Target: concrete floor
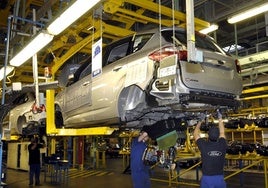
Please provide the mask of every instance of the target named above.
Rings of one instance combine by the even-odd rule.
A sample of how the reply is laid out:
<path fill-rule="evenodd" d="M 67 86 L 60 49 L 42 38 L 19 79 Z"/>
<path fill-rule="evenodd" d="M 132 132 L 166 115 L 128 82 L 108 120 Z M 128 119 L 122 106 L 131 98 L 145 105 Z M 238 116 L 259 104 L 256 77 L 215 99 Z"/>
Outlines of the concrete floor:
<path fill-rule="evenodd" d="M 44 172 L 42 172 L 40 177 L 41 179 L 41 188 L 62 187 L 66 188 L 68 187 L 73 188 L 71 187 L 82 188 L 86 187 L 95 188 L 132 188 L 132 185 L 130 171 L 123 173 L 125 169 L 123 166 L 122 158 L 114 158 L 106 160 L 107 165 L 106 168 L 100 167 L 99 169 L 85 168 L 83 170 L 75 169 L 69 169 L 67 181 L 61 184 L 57 183 L 51 181 L 50 177 L 47 177 L 45 182 L 44 179 Z M 29 187 L 28 185 L 29 183 L 28 172 L 19 170 L 9 169 L 7 171 L 7 177 L 6 181 L 7 185 L 6 187 L 11 188 L 22 188 Z M 168 186 L 168 183 L 164 183 L 160 182 L 152 181 L 152 187 L 157 188 L 163 188 Z M 165 175 L 164 180 L 168 180 L 167 171 L 162 170 L 161 175 Z"/>
<path fill-rule="evenodd" d="M 122 158 L 113 158 L 111 159 L 107 159 L 107 164 L 106 168 L 77 170 L 79 169 L 69 169 L 68 177 L 68 181 L 60 184 L 56 183 L 51 183 L 51 179 L 47 178 L 46 182 L 44 182 L 44 171 L 41 175 L 41 180 L 42 188 L 53 188 L 57 187 L 72 188 L 83 188 L 87 187 L 94 188 L 132 188 L 132 185 L 130 173 L 123 173 L 125 169 L 123 167 Z M 252 174 L 244 173 L 242 177 L 238 175 L 235 177 L 228 180 L 227 181 L 228 188 L 237 188 L 241 187 L 246 188 L 257 188 L 265 187 L 264 177 L 262 173 L 256 174 L 257 173 Z M 6 183 L 8 188 L 22 188 L 29 187 L 28 172 L 22 171 L 20 170 L 8 169 Z M 152 178 L 157 179 L 163 181 L 168 181 L 168 172 L 161 168 L 157 168 L 153 170 Z M 152 188 L 168 188 L 168 182 L 161 182 L 152 180 Z M 181 178 L 185 178 L 188 183 L 188 179 L 192 179 L 192 181 L 196 183 L 196 171 L 192 171 L 186 174 Z M 170 186 L 171 187 L 190 188 L 195 186 L 174 185 Z M 243 186 L 240 186 L 240 180 L 243 180 Z"/>

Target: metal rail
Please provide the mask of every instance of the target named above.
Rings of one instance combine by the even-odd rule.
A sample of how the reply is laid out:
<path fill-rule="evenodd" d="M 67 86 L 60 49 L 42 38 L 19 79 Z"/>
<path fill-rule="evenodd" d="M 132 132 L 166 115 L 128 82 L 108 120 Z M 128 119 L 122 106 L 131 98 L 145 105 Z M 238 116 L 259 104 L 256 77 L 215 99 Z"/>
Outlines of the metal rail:
<path fill-rule="evenodd" d="M 268 176 L 267 172 L 268 164 L 268 159 L 267 157 L 257 156 L 239 156 L 233 155 L 235 156 L 229 155 L 231 156 L 226 157 L 226 160 L 239 160 L 239 161 L 241 164 L 243 160 L 248 160 L 255 161 L 251 163 L 251 164 L 244 167 L 242 166 L 244 165 L 240 165 L 240 169 L 224 177 L 225 180 L 227 180 L 235 176 L 244 172 L 248 169 L 257 165 L 262 165 L 263 163 L 263 172 L 265 179 L 264 177 L 265 188 L 268 188 Z M 200 186 L 199 181 L 198 174 L 196 179 L 197 183 L 191 182 L 182 182 L 178 181 L 178 178 L 196 168 L 198 168 L 198 166 L 202 163 L 201 161 L 197 163 L 189 168 L 185 170 L 184 170 L 175 176 L 173 175 L 177 173 L 176 168 L 173 173 L 171 169 L 168 173 L 168 179 L 165 179 L 151 178 L 151 181 L 156 181 L 161 182 L 168 183 L 169 188 L 170 187 L 175 184 L 176 185 L 185 185 L 191 187 L 198 187 Z M 240 184 L 243 185 L 243 182 L 241 178 L 240 180 Z"/>

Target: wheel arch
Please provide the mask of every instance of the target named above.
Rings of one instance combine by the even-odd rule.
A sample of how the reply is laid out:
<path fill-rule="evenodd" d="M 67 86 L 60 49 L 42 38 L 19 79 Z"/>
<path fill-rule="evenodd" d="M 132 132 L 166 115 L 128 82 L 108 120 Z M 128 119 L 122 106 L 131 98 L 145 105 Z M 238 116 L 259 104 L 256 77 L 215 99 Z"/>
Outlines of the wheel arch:
<path fill-rule="evenodd" d="M 54 113 L 55 117 L 55 124 L 56 128 L 62 128 L 64 125 L 64 123 L 62 111 L 60 106 L 58 105 L 60 104 L 55 104 L 55 109 Z"/>
<path fill-rule="evenodd" d="M 18 132 L 21 134 L 22 132 L 23 127 L 26 127 L 27 125 L 27 119 L 25 115 L 20 115 L 17 119 L 16 127 Z"/>
<path fill-rule="evenodd" d="M 125 121 L 126 119 L 126 111 L 132 110 L 132 109 L 136 108 L 138 104 L 142 103 L 146 103 L 146 96 L 145 92 L 138 86 L 136 85 L 132 85 L 125 88 L 120 92 L 118 100 L 118 113 L 122 121 Z"/>

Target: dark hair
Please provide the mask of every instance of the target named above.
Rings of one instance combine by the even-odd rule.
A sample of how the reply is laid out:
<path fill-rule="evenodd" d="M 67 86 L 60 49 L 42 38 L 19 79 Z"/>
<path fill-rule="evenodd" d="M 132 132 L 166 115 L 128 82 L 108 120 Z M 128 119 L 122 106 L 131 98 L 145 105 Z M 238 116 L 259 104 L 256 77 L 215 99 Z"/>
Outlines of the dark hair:
<path fill-rule="evenodd" d="M 217 141 L 219 137 L 220 133 L 219 132 L 219 128 L 215 126 L 214 126 L 210 128 L 208 134 L 210 142 L 211 141 Z"/>
<path fill-rule="evenodd" d="M 32 143 L 38 143 L 39 140 L 38 137 L 32 137 L 31 140 Z"/>

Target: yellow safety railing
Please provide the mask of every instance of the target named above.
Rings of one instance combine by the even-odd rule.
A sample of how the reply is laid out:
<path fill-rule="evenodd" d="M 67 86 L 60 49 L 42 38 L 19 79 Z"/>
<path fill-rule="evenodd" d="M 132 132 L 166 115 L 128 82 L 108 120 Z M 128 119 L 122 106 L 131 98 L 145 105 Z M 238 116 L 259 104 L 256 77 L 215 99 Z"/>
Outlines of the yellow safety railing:
<path fill-rule="evenodd" d="M 268 188 L 268 177 L 267 173 L 268 163 L 268 158 L 266 157 L 260 156 L 252 157 L 242 156 L 236 157 L 238 156 L 231 157 L 233 156 L 229 156 L 225 159 L 230 160 L 249 160 L 253 161 L 252 163 L 240 169 L 238 169 L 234 172 L 224 177 L 225 180 L 227 180 L 234 176 L 246 171 L 246 170 L 258 165 L 263 165 L 263 172 L 265 179 L 264 178 L 265 188 Z M 178 177 L 179 178 L 183 175 L 198 167 L 202 162 L 201 161 L 197 163 L 189 168 L 182 171 L 178 174 L 176 169 L 172 170 L 169 170 L 168 175 L 168 179 L 165 179 L 151 178 L 151 181 L 156 181 L 161 182 L 168 183 L 168 186 L 177 185 L 185 185 L 191 187 L 198 187 L 200 186 L 199 181 L 197 178 L 197 183 L 191 182 L 186 182 L 178 181 Z"/>

